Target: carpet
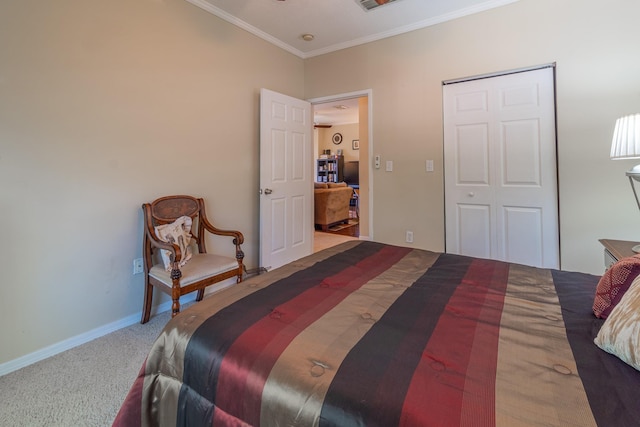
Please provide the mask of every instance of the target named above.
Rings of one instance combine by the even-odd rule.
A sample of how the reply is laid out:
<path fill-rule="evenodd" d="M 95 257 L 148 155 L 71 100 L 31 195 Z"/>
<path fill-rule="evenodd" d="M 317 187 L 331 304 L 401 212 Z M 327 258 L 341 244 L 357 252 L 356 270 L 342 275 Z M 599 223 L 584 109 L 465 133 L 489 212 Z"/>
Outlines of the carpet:
<path fill-rule="evenodd" d="M 147 325 L 135 324 L 0 377 L 0 426 L 51 427 L 103 427 L 111 425 L 154 341 L 170 318 L 170 310 L 153 316 Z"/>

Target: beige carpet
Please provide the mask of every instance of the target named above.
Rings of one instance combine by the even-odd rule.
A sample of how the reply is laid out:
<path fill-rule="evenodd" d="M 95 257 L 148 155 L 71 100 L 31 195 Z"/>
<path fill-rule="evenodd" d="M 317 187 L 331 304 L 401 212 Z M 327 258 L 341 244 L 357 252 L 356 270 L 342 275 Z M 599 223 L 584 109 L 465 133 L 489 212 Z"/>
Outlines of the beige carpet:
<path fill-rule="evenodd" d="M 136 324 L 8 374 L 0 378 L 0 426 L 57 427 L 110 427 L 136 376 L 152 344 L 170 317 L 169 311 L 151 317 L 150 322 L 144 325 Z M 314 238 L 314 252 L 349 240 L 358 240 L 354 237 L 316 232 Z"/>
<path fill-rule="evenodd" d="M 58 427 L 110 426 L 136 377 L 153 342 L 169 319 L 170 311 L 156 315 L 145 325 L 136 324 L 1 377 L 0 382 L 0 426 Z"/>

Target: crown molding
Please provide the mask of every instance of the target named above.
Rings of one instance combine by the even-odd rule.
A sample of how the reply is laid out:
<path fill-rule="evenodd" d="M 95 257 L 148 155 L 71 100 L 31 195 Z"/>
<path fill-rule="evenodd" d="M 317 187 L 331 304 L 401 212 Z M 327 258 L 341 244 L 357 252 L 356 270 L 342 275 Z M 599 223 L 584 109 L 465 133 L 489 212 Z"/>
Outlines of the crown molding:
<path fill-rule="evenodd" d="M 185 0 L 188 2 L 244 30 L 272 44 L 303 59 L 304 53 L 298 50 L 276 38 L 226 12 L 219 8 L 212 5 L 204 0 Z"/>
<path fill-rule="evenodd" d="M 307 52 L 302 54 L 303 59 L 309 58 L 368 43 L 399 35 L 425 28 L 456 19 L 471 15 L 519 1 L 520 0 L 491 0 L 479 5 L 462 9 L 408 25 L 396 28 L 383 32 L 342 43 L 336 44 L 325 48 Z"/>

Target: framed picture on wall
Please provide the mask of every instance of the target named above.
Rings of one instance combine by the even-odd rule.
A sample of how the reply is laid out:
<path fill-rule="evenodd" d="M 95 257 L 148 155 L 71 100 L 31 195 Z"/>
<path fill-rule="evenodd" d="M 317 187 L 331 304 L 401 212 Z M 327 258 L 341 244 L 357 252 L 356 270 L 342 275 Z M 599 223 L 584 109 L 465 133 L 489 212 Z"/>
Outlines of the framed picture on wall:
<path fill-rule="evenodd" d="M 359 150 L 359 140 L 352 140 L 352 149 L 355 150 Z"/>

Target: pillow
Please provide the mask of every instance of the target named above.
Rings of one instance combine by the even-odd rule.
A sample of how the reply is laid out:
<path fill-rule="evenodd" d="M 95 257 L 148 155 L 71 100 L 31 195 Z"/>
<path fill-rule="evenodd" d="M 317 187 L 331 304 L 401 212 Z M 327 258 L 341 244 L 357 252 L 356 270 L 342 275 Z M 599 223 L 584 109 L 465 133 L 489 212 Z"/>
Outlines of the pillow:
<path fill-rule="evenodd" d="M 183 267 L 192 258 L 192 250 L 189 244 L 191 240 L 191 233 L 192 219 L 188 216 L 182 216 L 172 223 L 158 226 L 155 227 L 155 233 L 161 241 L 178 245 L 182 255 L 182 259 L 180 260 L 179 267 Z M 165 269 L 170 272 L 172 268 L 173 257 L 171 252 L 163 249 L 161 255 Z"/>
<path fill-rule="evenodd" d="M 338 183 L 330 183 L 328 184 L 328 188 L 332 188 L 347 187 L 347 184 L 345 182 L 342 182 Z"/>
<path fill-rule="evenodd" d="M 319 189 L 324 189 L 328 188 L 328 185 L 325 183 L 321 183 L 315 182 L 314 184 L 314 188 Z"/>
<path fill-rule="evenodd" d="M 595 344 L 603 350 L 616 356 L 639 371 L 640 369 L 640 278 L 636 278 L 631 285 L 618 304 L 613 309 L 594 340 Z"/>
<path fill-rule="evenodd" d="M 640 254 L 625 258 L 623 258 L 611 266 L 602 276 L 597 286 L 594 300 L 593 309 L 594 314 L 599 318 L 606 318 L 614 307 L 618 303 L 633 281 L 640 273 Z"/>

